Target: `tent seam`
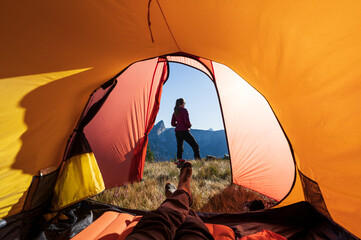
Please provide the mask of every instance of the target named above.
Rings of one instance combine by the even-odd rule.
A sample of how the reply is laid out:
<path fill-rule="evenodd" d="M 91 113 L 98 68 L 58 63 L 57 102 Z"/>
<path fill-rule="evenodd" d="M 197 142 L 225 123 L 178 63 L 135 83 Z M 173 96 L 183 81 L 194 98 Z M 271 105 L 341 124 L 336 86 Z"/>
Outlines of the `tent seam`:
<path fill-rule="evenodd" d="M 230 147 L 228 139 L 227 131 L 226 126 L 223 110 L 221 99 L 218 88 L 216 79 L 216 75 L 214 69 L 213 62 L 214 61 L 210 60 L 212 69 L 212 73 L 214 86 L 217 94 L 219 105 L 221 112 L 223 125 L 225 133 L 226 140 L 227 146 L 228 151 L 230 168 L 231 174 L 231 184 L 234 183 L 233 180 L 233 176 L 232 161 Z"/>
<path fill-rule="evenodd" d="M 149 113 L 150 103 L 150 101 L 151 97 L 153 88 L 155 75 L 159 65 L 159 57 L 158 59 L 153 73 L 151 86 L 148 97 L 148 101 L 146 113 L 145 118 L 146 116 L 144 129 L 146 130 L 148 123 L 149 118 L 148 120 Z M 146 135 L 146 133 L 143 134 Z"/>
<path fill-rule="evenodd" d="M 174 36 L 172 31 L 171 30 L 169 25 L 167 21 L 163 11 L 158 0 L 156 0 L 160 10 L 162 14 L 164 20 L 171 35 L 179 51 L 181 51 L 181 50 Z"/>

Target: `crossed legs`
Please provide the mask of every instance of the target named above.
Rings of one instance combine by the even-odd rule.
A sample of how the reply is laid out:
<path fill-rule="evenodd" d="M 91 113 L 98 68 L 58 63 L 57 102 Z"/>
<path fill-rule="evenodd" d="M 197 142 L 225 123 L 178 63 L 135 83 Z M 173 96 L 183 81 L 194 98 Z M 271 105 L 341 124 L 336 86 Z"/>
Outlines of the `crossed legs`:
<path fill-rule="evenodd" d="M 186 162 L 181 169 L 180 177 L 177 189 L 172 193 L 168 194 L 167 198 L 156 210 L 146 213 L 135 227 L 132 233 L 127 236 L 126 240 L 170 240 L 174 239 L 181 240 L 188 239 L 203 240 L 214 239 L 203 222 L 190 207 L 192 203 L 192 199 L 190 187 L 190 183 L 192 172 L 192 166 L 190 162 Z"/>

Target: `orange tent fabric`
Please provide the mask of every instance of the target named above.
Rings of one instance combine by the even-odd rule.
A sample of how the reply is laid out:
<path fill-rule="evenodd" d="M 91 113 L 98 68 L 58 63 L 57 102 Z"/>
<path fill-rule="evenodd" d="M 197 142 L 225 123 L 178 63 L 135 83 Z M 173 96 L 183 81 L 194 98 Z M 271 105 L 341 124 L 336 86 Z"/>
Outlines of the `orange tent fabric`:
<path fill-rule="evenodd" d="M 217 63 L 213 63 L 216 81 L 216 86 L 218 90 L 222 109 L 230 152 L 232 166 L 233 182 L 257 191 L 280 201 L 287 195 L 293 185 L 295 177 L 295 167 L 288 142 L 270 107 L 265 99 L 239 76 L 229 68 Z"/>
<path fill-rule="evenodd" d="M 139 181 L 142 177 L 147 141 L 147 135 L 150 131 L 154 123 L 159 107 L 162 86 L 167 77 L 167 63 L 156 58 L 151 60 L 135 64 L 131 66 L 122 74 L 117 79 L 118 83 L 100 110 L 92 121 L 85 127 L 84 131 L 88 139 L 97 159 L 106 186 L 111 187 L 118 186 L 128 182 Z"/>

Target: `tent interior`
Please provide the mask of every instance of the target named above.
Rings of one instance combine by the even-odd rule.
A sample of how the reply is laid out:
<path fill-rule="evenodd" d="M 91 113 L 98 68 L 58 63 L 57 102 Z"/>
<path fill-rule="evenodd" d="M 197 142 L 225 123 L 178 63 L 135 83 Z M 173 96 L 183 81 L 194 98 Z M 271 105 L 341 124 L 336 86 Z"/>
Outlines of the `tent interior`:
<path fill-rule="evenodd" d="M 109 210 L 141 215 L 143 211 L 124 209 L 86 200 L 108 187 L 141 180 L 148 135 L 153 126 L 161 97 L 162 87 L 167 78 L 169 61 L 180 62 L 204 71 L 215 84 L 220 102 L 231 160 L 233 182 L 254 190 L 281 201 L 275 208 L 248 214 L 199 214 L 205 222 L 229 226 L 238 238 L 266 228 L 290 239 L 358 239 L 361 235 L 361 187 L 360 183 L 361 113 L 358 106 L 361 98 L 360 78 L 361 74 L 361 3 L 357 1 L 250 1 L 179 1 L 151 0 L 92 2 L 79 0 L 56 2 L 24 2 L 4 1 L 0 3 L 0 28 L 3 34 L 0 47 L 0 238 L 5 239 L 26 239 L 32 234 L 46 238 L 61 237 L 70 238 Z M 259 129 L 264 137 L 244 134 L 238 126 L 243 117 L 237 109 L 241 109 L 239 77 L 245 80 L 264 97 L 271 117 L 266 129 Z M 281 156 L 272 148 L 265 150 L 259 139 L 277 145 L 288 153 Z M 108 134 L 116 128 L 119 134 Z M 108 148 L 111 141 L 117 148 Z"/>
<path fill-rule="evenodd" d="M 231 227 L 236 237 L 240 237 L 257 233 L 265 229 L 270 230 L 292 239 L 299 239 L 313 237 L 340 237 L 353 238 L 353 236 L 339 226 L 320 214 L 312 207 L 304 202 L 301 183 L 294 160 L 293 151 L 288 139 L 268 103 L 263 97 L 231 69 L 221 64 L 184 53 L 176 53 L 171 55 L 153 58 L 132 64 L 108 81 L 92 92 L 79 120 L 68 140 L 62 164 L 59 168 L 45 169 L 32 183 L 26 197 L 24 208 L 30 215 L 42 228 L 34 228 L 34 224 L 28 226 L 30 234 L 22 235 L 28 231 L 14 231 L 19 224 L 18 220 L 4 228 L 4 237 L 17 237 L 21 236 L 50 239 L 55 238 L 85 237 L 83 232 L 78 236 L 79 232 L 96 220 L 101 219 L 103 213 L 111 211 L 139 215 L 143 215 L 144 211 L 133 209 L 126 209 L 104 204 L 87 199 L 106 189 L 142 180 L 148 136 L 154 124 L 161 100 L 162 88 L 169 76 L 169 62 L 181 63 L 199 70 L 206 74 L 215 85 L 222 111 L 229 149 L 232 178 L 232 183 L 238 184 L 279 201 L 275 209 L 266 210 L 260 215 L 249 213 L 235 214 L 225 217 L 230 214 L 198 213 L 207 224 L 219 224 Z M 301 210 L 305 212 L 302 221 L 297 223 L 295 228 L 289 228 L 279 223 L 286 220 L 290 224 L 290 213 L 300 215 Z M 43 213 L 43 217 L 36 217 L 33 210 L 45 207 L 50 209 Z M 328 214 L 322 205 L 318 211 Z M 303 177 L 303 182 L 311 182 Z M 53 198 L 49 207 L 49 198 Z M 272 222 L 265 219 L 272 217 Z M 54 188 L 54 196 L 50 191 Z"/>

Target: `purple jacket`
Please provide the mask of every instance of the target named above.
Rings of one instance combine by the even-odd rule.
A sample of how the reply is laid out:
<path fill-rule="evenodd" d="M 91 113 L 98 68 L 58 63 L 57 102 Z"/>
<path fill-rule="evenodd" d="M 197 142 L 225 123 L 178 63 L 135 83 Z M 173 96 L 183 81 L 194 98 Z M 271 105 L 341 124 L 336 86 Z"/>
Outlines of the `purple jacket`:
<path fill-rule="evenodd" d="M 184 108 L 181 107 L 178 116 L 175 116 L 174 112 L 173 114 L 171 124 L 174 128 L 175 126 L 175 131 L 189 131 L 191 126 L 192 126 L 190 122 L 189 117 L 188 111 Z"/>

